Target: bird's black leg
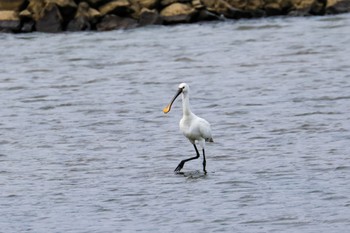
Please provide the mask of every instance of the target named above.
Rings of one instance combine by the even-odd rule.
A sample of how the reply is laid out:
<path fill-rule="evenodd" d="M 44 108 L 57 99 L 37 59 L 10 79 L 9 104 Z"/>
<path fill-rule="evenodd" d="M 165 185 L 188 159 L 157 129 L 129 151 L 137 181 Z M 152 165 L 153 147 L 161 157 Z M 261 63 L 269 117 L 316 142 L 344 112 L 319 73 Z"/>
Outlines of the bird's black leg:
<path fill-rule="evenodd" d="M 207 173 L 206 168 L 206 160 L 205 155 L 205 151 L 203 148 L 203 170 L 205 174 Z"/>
<path fill-rule="evenodd" d="M 177 167 L 176 167 L 174 171 L 177 172 L 179 172 L 183 167 L 185 163 L 189 161 L 194 159 L 198 159 L 200 156 L 199 152 L 195 144 L 193 144 L 196 151 L 197 156 L 187 159 L 181 161 Z"/>

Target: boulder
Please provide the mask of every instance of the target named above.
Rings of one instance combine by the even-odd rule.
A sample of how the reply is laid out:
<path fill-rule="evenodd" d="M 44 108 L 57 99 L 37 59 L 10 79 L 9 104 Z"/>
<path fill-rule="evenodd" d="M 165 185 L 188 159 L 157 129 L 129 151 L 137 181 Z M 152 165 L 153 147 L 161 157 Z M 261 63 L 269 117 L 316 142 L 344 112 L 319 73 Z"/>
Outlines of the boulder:
<path fill-rule="evenodd" d="M 101 16 L 100 12 L 92 8 L 85 2 L 81 2 L 79 5 L 74 18 L 68 23 L 67 28 L 66 30 L 71 31 L 82 31 L 89 30 L 93 29 L 93 25 L 95 25 Z"/>
<path fill-rule="evenodd" d="M 267 16 L 273 16 L 282 15 L 282 9 L 278 1 L 273 1 L 269 2 L 265 4 L 264 9 L 266 13 Z"/>
<path fill-rule="evenodd" d="M 245 18 L 249 18 L 251 17 L 251 13 L 237 8 L 231 6 L 227 1 L 223 0 L 202 0 L 203 5 L 205 6 L 208 11 L 213 12 L 216 14 L 221 15 L 222 15 L 227 18 L 236 19 Z"/>
<path fill-rule="evenodd" d="M 48 3 L 45 7 L 42 14 L 43 16 L 36 21 L 36 30 L 42 32 L 60 32 L 63 30 L 62 23 L 63 21 L 62 16 L 56 4 L 52 3 Z"/>
<path fill-rule="evenodd" d="M 79 5 L 75 15 L 75 18 L 85 17 L 86 18 L 90 21 L 93 21 L 101 17 L 101 13 L 95 9 L 91 7 L 85 2 L 81 2 Z"/>
<path fill-rule="evenodd" d="M 285 15 L 290 10 L 291 6 L 292 6 L 290 1 L 282 0 L 265 0 L 264 10 L 265 10 L 267 16 Z"/>
<path fill-rule="evenodd" d="M 22 15 L 22 12 L 25 12 L 25 16 L 26 14 L 29 18 L 29 16 L 35 21 L 37 21 L 43 16 L 44 10 L 43 10 L 45 6 L 45 2 L 41 0 L 29 0 L 29 4 L 25 10 L 21 12 Z M 28 13 L 29 11 L 29 15 Z"/>
<path fill-rule="evenodd" d="M 22 23 L 21 32 L 27 32 L 25 33 L 32 32 L 33 32 L 35 27 L 35 22 L 32 20 L 28 21 L 26 21 Z"/>
<path fill-rule="evenodd" d="M 139 19 L 139 23 L 141 26 L 157 24 L 161 24 L 162 22 L 162 20 L 157 10 L 154 9 L 152 10 L 145 8 L 143 8 L 140 13 Z"/>
<path fill-rule="evenodd" d="M 129 0 L 130 2 L 130 7 L 129 9 L 130 15 L 127 15 L 135 19 L 139 19 L 139 18 L 141 11 L 142 8 L 139 3 L 139 0 Z"/>
<path fill-rule="evenodd" d="M 191 22 L 194 16 L 197 12 L 190 4 L 176 3 L 174 3 L 164 8 L 160 13 L 161 16 L 165 24 L 186 23 L 187 23 Z"/>
<path fill-rule="evenodd" d="M 159 0 L 139 0 L 139 4 L 141 8 L 144 8 L 153 9 L 159 4 Z"/>
<path fill-rule="evenodd" d="M 264 1 L 262 0 L 246 0 L 246 4 L 244 8 L 244 11 L 248 13 L 250 13 L 250 17 L 254 18 L 266 16 L 266 14 L 264 8 Z"/>
<path fill-rule="evenodd" d="M 27 4 L 27 0 L 1 0 L 0 3 L 0 11 L 19 11 Z"/>
<path fill-rule="evenodd" d="M 114 15 L 108 15 L 104 16 L 101 22 L 96 25 L 98 31 L 107 31 L 121 29 L 129 29 L 134 28 L 138 26 L 137 21 L 131 18 L 124 18 Z"/>
<path fill-rule="evenodd" d="M 199 13 L 197 14 L 196 21 L 209 21 L 220 20 L 220 16 L 211 12 L 207 11 L 209 10 L 203 9 L 199 9 Z"/>
<path fill-rule="evenodd" d="M 132 11 L 130 8 L 131 5 L 129 1 L 127 0 L 115 0 L 117 1 L 112 1 L 104 5 L 99 8 L 99 12 L 103 15 L 114 14 L 120 16 L 126 16 L 132 13 Z"/>
<path fill-rule="evenodd" d="M 190 3 L 193 1 L 191 0 L 160 0 L 160 5 L 164 7 L 170 5 L 174 3 L 186 3 L 184 4 L 189 3 Z"/>
<path fill-rule="evenodd" d="M 97 6 L 97 8 L 105 4 L 106 4 L 112 0 L 84 0 L 84 2 L 87 2 L 90 6 L 96 8 Z"/>
<path fill-rule="evenodd" d="M 22 22 L 21 32 L 31 32 L 35 30 L 35 22 L 32 18 L 32 13 L 25 9 L 19 13 L 19 16 Z"/>
<path fill-rule="evenodd" d="M 31 19 L 32 17 L 32 13 L 28 10 L 26 9 L 22 11 L 19 13 L 19 16 L 22 18 L 29 19 L 27 18 Z"/>
<path fill-rule="evenodd" d="M 168 6 L 174 3 L 178 2 L 181 3 L 177 0 L 161 0 L 160 3 L 163 7 Z"/>
<path fill-rule="evenodd" d="M 60 7 L 65 8 L 67 7 L 76 8 L 77 6 L 74 0 L 44 0 L 44 1 L 46 4 L 53 3 Z"/>
<path fill-rule="evenodd" d="M 194 8 L 198 10 L 203 9 L 205 8 L 201 1 L 202 0 L 192 0 L 192 2 L 191 3 Z"/>
<path fill-rule="evenodd" d="M 3 21 L 15 21 L 19 20 L 19 17 L 18 12 L 11 10 L 1 10 L 0 13 L 0 20 Z"/>
<path fill-rule="evenodd" d="M 74 0 L 45 0 L 46 4 L 54 3 L 59 9 L 62 16 L 63 23 L 66 24 L 72 19 L 74 18 L 77 8 L 77 6 Z"/>
<path fill-rule="evenodd" d="M 15 32 L 20 30 L 21 23 L 20 19 L 18 15 L 18 12 L 10 10 L 6 10 L 8 11 L 0 11 L 0 31 L 9 32 Z"/>
<path fill-rule="evenodd" d="M 289 15 L 299 16 L 310 15 L 320 15 L 324 13 L 324 1 L 326 0 L 290 0 L 291 4 Z"/>
<path fill-rule="evenodd" d="M 184 15 L 191 14 L 195 12 L 195 9 L 189 4 L 178 3 L 174 3 L 170 5 L 169 6 L 164 8 L 161 12 L 161 16 L 166 17 L 168 17 L 180 15 Z"/>
<path fill-rule="evenodd" d="M 246 0 L 246 4 L 244 8 L 244 10 L 250 11 L 255 12 L 253 11 L 261 12 L 261 9 L 262 11 L 264 5 L 264 1 L 262 0 Z"/>
<path fill-rule="evenodd" d="M 91 24 L 86 18 L 82 17 L 78 18 L 75 18 L 68 23 L 66 30 L 69 31 L 87 31 L 92 29 L 92 25 Z"/>
<path fill-rule="evenodd" d="M 328 14 L 334 14 L 350 12 L 350 1 L 348 0 L 328 0 L 325 9 L 325 13 Z"/>
<path fill-rule="evenodd" d="M 247 3 L 247 0 L 226 0 L 226 1 L 230 6 L 240 10 L 244 10 Z"/>

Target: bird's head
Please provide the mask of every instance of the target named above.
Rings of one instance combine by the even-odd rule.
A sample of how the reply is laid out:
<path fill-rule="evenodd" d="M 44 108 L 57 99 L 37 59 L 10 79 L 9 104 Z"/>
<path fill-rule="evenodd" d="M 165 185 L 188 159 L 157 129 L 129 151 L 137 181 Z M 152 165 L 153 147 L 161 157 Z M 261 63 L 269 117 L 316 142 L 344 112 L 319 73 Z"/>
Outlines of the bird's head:
<path fill-rule="evenodd" d="M 178 89 L 179 87 L 179 92 L 181 89 L 181 93 L 187 93 L 189 90 L 189 85 L 185 83 L 181 83 L 181 85 L 180 83 Z"/>
<path fill-rule="evenodd" d="M 163 111 L 165 114 L 169 112 L 171 109 L 171 107 L 173 103 L 176 99 L 181 93 L 186 94 L 188 93 L 189 89 L 189 85 L 185 83 L 181 83 L 178 88 L 178 91 L 177 92 L 171 101 L 163 110 Z"/>

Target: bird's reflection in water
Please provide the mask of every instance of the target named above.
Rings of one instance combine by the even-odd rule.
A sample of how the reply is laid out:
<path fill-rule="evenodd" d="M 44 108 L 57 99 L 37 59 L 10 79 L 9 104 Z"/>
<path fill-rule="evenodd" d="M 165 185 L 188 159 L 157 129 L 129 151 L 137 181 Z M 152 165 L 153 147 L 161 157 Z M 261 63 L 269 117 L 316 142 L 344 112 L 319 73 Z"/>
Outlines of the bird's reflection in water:
<path fill-rule="evenodd" d="M 197 170 L 193 170 L 195 171 L 177 172 L 174 174 L 185 177 L 189 179 L 195 179 L 206 178 L 208 177 L 207 173 Z"/>

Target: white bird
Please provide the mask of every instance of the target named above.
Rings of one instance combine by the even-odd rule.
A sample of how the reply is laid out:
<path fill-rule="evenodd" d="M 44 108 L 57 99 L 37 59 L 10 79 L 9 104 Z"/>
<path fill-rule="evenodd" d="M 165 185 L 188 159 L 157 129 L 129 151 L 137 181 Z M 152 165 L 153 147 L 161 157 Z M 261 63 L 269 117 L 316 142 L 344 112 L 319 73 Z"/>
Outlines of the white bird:
<path fill-rule="evenodd" d="M 180 129 L 182 132 L 189 140 L 193 145 L 196 152 L 196 156 L 188 159 L 182 160 L 179 164 L 175 169 L 175 172 L 179 172 L 183 167 L 185 163 L 191 160 L 200 158 L 200 154 L 196 146 L 196 142 L 201 146 L 203 154 L 203 170 L 205 174 L 207 173 L 206 169 L 205 146 L 205 142 L 213 142 L 210 125 L 206 120 L 195 115 L 191 110 L 189 100 L 189 91 L 190 93 L 189 85 L 185 83 L 181 83 L 178 88 L 178 90 L 176 94 L 171 101 L 163 110 L 165 114 L 169 112 L 173 103 L 178 96 L 182 93 L 182 102 L 183 114 L 182 118 L 179 123 Z"/>

